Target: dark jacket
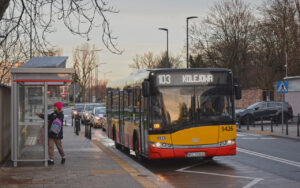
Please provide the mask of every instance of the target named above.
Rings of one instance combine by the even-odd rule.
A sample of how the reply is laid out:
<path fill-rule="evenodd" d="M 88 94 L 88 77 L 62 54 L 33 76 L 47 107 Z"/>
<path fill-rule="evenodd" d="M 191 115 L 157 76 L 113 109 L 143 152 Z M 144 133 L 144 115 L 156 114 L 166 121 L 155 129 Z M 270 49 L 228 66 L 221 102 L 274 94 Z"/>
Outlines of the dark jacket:
<path fill-rule="evenodd" d="M 54 138 L 63 139 L 63 124 L 64 116 L 63 112 L 58 113 L 54 112 L 48 115 L 48 138 Z M 56 135 L 53 133 L 49 131 L 50 127 L 52 124 L 52 122 L 57 118 L 59 118 L 62 122 L 62 126 L 61 130 L 58 135 Z M 44 114 L 41 114 L 38 116 L 44 119 Z"/>

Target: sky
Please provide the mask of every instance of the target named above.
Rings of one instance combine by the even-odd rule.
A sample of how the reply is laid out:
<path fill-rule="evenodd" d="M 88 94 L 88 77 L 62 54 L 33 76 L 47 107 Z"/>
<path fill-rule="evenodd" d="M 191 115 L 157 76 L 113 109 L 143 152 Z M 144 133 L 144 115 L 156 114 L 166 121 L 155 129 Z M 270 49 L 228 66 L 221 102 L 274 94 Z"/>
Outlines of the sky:
<path fill-rule="evenodd" d="M 119 49 L 123 50 L 122 55 L 111 54 L 102 43 L 101 38 L 101 29 L 96 30 L 91 33 L 89 42 L 84 38 L 71 34 L 67 29 L 58 23 L 57 28 L 55 33 L 49 36 L 49 41 L 58 48 L 63 48 L 63 56 L 69 56 L 67 66 L 72 68 L 72 52 L 79 44 L 88 43 L 92 45 L 96 45 L 96 49 L 103 49 L 98 54 L 100 63 L 102 63 L 99 68 L 99 78 L 103 79 L 105 75 L 107 80 L 112 81 L 126 77 L 135 70 L 129 68 L 129 64 L 133 62 L 133 57 L 137 54 L 141 55 L 150 51 L 157 55 L 166 50 L 166 32 L 157 29 L 161 27 L 169 29 L 169 54 L 176 56 L 180 54 L 184 56 L 184 47 L 186 40 L 186 17 L 193 16 L 198 16 L 199 18 L 190 20 L 189 25 L 198 23 L 208 14 L 209 10 L 217 0 L 108 0 L 109 4 L 120 12 L 116 14 L 107 14 L 114 36 L 118 36 L 117 43 Z M 255 3 L 260 2 L 259 0 L 247 0 L 247 2 Z M 111 72 L 111 73 L 104 74 L 103 72 Z"/>

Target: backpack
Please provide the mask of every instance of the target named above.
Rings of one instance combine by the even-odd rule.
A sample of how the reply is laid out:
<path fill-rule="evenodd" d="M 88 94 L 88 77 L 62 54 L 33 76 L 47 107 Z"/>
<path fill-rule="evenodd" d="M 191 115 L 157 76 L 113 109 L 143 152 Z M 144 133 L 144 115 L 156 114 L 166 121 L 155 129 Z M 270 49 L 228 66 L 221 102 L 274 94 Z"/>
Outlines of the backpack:
<path fill-rule="evenodd" d="M 50 127 L 49 131 L 55 134 L 56 135 L 58 135 L 60 133 L 62 126 L 62 121 L 58 118 L 56 118 L 52 123 Z"/>

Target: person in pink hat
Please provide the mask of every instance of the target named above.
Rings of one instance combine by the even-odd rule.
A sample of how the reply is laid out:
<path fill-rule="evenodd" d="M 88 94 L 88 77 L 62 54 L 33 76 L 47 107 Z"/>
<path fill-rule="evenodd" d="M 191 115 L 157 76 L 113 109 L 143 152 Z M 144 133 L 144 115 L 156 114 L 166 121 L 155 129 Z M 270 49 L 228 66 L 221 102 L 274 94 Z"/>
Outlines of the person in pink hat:
<path fill-rule="evenodd" d="M 48 115 L 48 147 L 49 159 L 48 164 L 53 166 L 54 162 L 54 154 L 55 156 L 54 148 L 54 144 L 55 144 L 61 156 L 61 163 L 64 164 L 66 159 L 65 158 L 65 154 L 62 146 L 63 132 L 63 123 L 64 115 L 62 110 L 63 104 L 60 102 L 58 102 L 54 104 L 54 112 Z M 35 114 L 44 119 L 44 114 L 38 113 Z"/>

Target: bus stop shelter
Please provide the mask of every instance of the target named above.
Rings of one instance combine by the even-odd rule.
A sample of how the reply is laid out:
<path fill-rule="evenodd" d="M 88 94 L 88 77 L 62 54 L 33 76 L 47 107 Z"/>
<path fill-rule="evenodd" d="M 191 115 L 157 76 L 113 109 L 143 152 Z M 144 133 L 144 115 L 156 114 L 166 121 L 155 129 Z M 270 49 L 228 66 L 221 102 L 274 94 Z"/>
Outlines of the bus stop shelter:
<path fill-rule="evenodd" d="M 48 164 L 48 120 L 46 114 L 44 119 L 39 118 L 35 113 L 40 113 L 47 114 L 53 111 L 53 104 L 62 100 L 61 92 L 61 88 L 72 82 L 72 74 L 74 73 L 74 69 L 66 68 L 66 61 L 68 57 L 56 57 L 35 57 L 31 59 L 18 68 L 11 69 L 12 79 L 11 106 L 11 158 L 15 167 L 18 165 L 18 162 L 44 162 L 46 167 Z"/>

